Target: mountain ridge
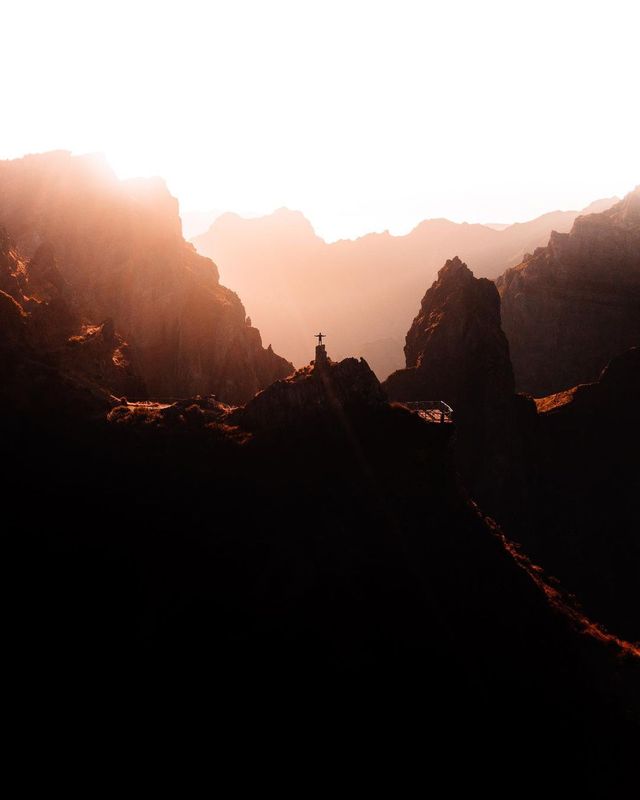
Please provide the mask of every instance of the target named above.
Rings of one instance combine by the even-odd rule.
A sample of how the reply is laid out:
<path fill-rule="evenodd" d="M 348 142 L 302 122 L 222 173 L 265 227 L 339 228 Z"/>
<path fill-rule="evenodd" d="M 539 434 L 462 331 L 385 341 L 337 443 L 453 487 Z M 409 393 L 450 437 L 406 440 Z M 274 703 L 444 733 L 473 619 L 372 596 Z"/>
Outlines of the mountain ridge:
<path fill-rule="evenodd" d="M 335 357 L 362 356 L 365 343 L 369 343 L 366 356 L 380 379 L 402 366 L 402 341 L 414 313 L 415 298 L 423 295 L 442 263 L 456 254 L 472 265 L 477 276 L 496 279 L 506 268 L 518 264 L 525 254 L 546 243 L 552 230 L 568 230 L 581 212 L 552 212 L 525 223 L 514 223 L 501 232 L 478 223 L 457 223 L 441 218 L 420 221 L 409 233 L 397 236 L 388 231 L 368 233 L 355 239 L 342 239 L 328 243 L 316 234 L 311 223 L 301 212 L 283 208 L 269 215 L 250 219 L 223 216 L 215 220 L 207 232 L 191 240 L 199 251 L 218 262 L 223 280 L 241 294 L 252 319 L 271 341 L 298 366 L 308 361 L 308 350 L 302 335 L 304 325 L 328 331 Z M 611 200 L 595 201 L 599 206 L 608 204 Z M 373 351 L 370 344 L 385 342 Z"/>

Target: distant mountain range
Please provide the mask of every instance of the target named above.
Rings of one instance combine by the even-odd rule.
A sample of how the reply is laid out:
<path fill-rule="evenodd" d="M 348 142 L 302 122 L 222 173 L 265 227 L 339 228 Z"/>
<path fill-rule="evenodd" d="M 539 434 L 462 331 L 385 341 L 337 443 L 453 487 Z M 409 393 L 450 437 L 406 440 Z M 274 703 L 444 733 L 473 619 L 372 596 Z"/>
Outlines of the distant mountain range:
<path fill-rule="evenodd" d="M 568 232 L 579 215 L 600 212 L 612 206 L 618 198 L 601 199 L 581 211 L 555 211 L 527 222 L 505 226 L 457 223 L 444 219 L 424 220 L 405 236 L 393 236 L 389 232 L 369 234 L 354 240 L 342 240 L 328 244 L 316 234 L 310 222 L 299 212 L 283 208 L 265 217 L 247 219 L 228 212 L 215 219 L 208 231 L 192 240 L 198 251 L 217 262 L 223 282 L 241 295 L 248 314 L 277 352 L 282 352 L 298 366 L 308 362 L 313 354 L 311 334 L 321 329 L 327 333 L 327 348 L 333 358 L 364 355 L 380 379 L 405 365 L 402 349 L 406 332 L 416 312 L 416 301 L 436 279 L 437 271 L 447 259 L 456 255 L 469 264 L 476 276 L 495 279 L 507 269 L 520 263 L 526 254 L 547 243 L 552 231 Z"/>

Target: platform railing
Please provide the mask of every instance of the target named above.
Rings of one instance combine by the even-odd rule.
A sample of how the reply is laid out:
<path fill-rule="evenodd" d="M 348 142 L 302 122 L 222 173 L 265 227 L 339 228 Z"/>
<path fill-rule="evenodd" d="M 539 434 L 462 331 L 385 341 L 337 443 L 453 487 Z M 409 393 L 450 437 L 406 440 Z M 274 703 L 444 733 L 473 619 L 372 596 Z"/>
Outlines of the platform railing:
<path fill-rule="evenodd" d="M 427 421 L 444 424 L 453 422 L 453 409 L 445 401 L 439 400 L 423 400 L 421 401 L 406 401 L 401 403 L 403 405 L 416 413 Z"/>

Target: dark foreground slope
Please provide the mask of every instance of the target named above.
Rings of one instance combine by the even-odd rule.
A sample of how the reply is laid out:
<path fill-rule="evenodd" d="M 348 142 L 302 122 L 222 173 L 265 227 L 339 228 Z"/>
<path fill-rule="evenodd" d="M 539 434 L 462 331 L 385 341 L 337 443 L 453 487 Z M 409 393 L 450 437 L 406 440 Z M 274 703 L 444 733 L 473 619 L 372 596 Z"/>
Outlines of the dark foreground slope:
<path fill-rule="evenodd" d="M 244 402 L 271 382 L 292 372 L 292 365 L 261 344 L 260 332 L 249 324 L 239 296 L 220 285 L 215 263 L 199 255 L 182 237 L 177 203 L 161 180 L 120 181 L 99 157 L 74 157 L 63 151 L 0 162 L 0 228 L 4 226 L 21 258 L 28 262 L 44 251 L 55 261 L 60 280 L 56 290 L 83 322 L 111 319 L 116 333 L 129 342 L 140 376 L 150 396 L 179 397 L 198 392 L 212 392 L 230 402 Z"/>
<path fill-rule="evenodd" d="M 576 776 L 588 760 L 591 776 L 620 776 L 628 764 L 637 730 L 637 659 L 629 648 L 591 636 L 578 618 L 571 619 L 517 562 L 495 529 L 464 496 L 449 462 L 449 426 L 428 424 L 403 408 L 387 404 L 367 364 L 354 360 L 299 374 L 266 390 L 243 410 L 198 397 L 161 410 L 122 406 L 69 420 L 54 411 L 39 417 L 15 407 L 1 417 L 5 503 L 28 510 L 29 527 L 16 522 L 7 533 L 29 545 L 20 592 L 25 674 L 39 696 L 50 693 L 91 703 L 98 697 L 151 692 L 164 709 L 175 697 L 206 711 L 213 724 L 229 711 L 248 725 L 266 704 L 278 720 L 295 705 L 300 733 L 317 737 L 321 718 L 334 740 L 346 724 L 362 743 L 365 731 L 379 742 L 410 741 L 428 760 L 438 753 L 458 760 L 507 758 L 510 764 L 543 772 L 555 765 Z"/>
<path fill-rule="evenodd" d="M 587 612 L 621 635 L 640 641 L 640 467 L 638 460 L 640 449 L 640 348 L 633 348 L 610 361 L 597 382 L 577 386 L 568 391 L 538 400 L 537 478 L 527 522 L 518 534 L 529 553 L 576 593 Z"/>

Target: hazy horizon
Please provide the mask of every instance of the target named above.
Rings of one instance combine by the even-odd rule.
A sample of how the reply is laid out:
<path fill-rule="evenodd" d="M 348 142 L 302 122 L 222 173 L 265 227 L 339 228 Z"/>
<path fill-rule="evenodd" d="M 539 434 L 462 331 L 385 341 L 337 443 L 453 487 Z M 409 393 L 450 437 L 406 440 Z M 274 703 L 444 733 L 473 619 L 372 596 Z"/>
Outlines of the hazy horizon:
<path fill-rule="evenodd" d="M 249 209 L 260 216 L 281 207 L 301 210 L 326 241 L 356 237 L 372 230 L 404 234 L 423 219 L 444 217 L 455 222 L 506 223 L 531 219 L 554 209 L 581 209 L 596 198 L 625 195 L 638 179 L 640 122 L 635 96 L 638 9 L 616 0 L 604 7 L 590 2 L 511 4 L 496 0 L 485 3 L 348 3 L 238 2 L 233 4 L 185 2 L 178 8 L 166 3 L 84 3 L 68 0 L 55 4 L 29 0 L 5 9 L 3 21 L 12 34 L 4 43 L 0 60 L 6 80 L 3 95 L 4 123 L 0 159 L 64 148 L 74 153 L 103 152 L 119 177 L 161 175 L 185 212 L 206 209 Z"/>
<path fill-rule="evenodd" d="M 207 232 L 216 219 L 226 214 L 232 214 L 244 220 L 258 219 L 272 216 L 279 212 L 300 213 L 310 224 L 316 236 L 322 239 L 325 243 L 330 244 L 346 240 L 355 240 L 369 234 L 387 233 L 394 237 L 401 237 L 410 234 L 420 223 L 439 220 L 443 219 L 456 224 L 480 225 L 498 230 L 503 230 L 511 226 L 529 222 L 549 214 L 581 211 L 592 205 L 597 205 L 601 200 L 620 199 L 635 187 L 630 185 L 628 189 L 617 195 L 595 198 L 581 206 L 573 208 L 550 208 L 532 217 L 503 221 L 490 221 L 462 219 L 458 220 L 440 216 L 419 219 L 405 230 L 392 230 L 388 227 L 380 227 L 376 229 L 369 229 L 356 232 L 351 235 L 332 238 L 322 235 L 311 217 L 302 209 L 283 206 L 262 212 L 244 210 L 226 209 L 222 210 L 218 209 L 208 212 L 201 209 L 184 209 L 180 206 L 180 214 L 184 224 L 184 217 L 206 217 L 211 215 L 212 221 L 201 228 L 195 226 L 193 233 L 185 234 L 185 238 L 189 240 Z"/>

